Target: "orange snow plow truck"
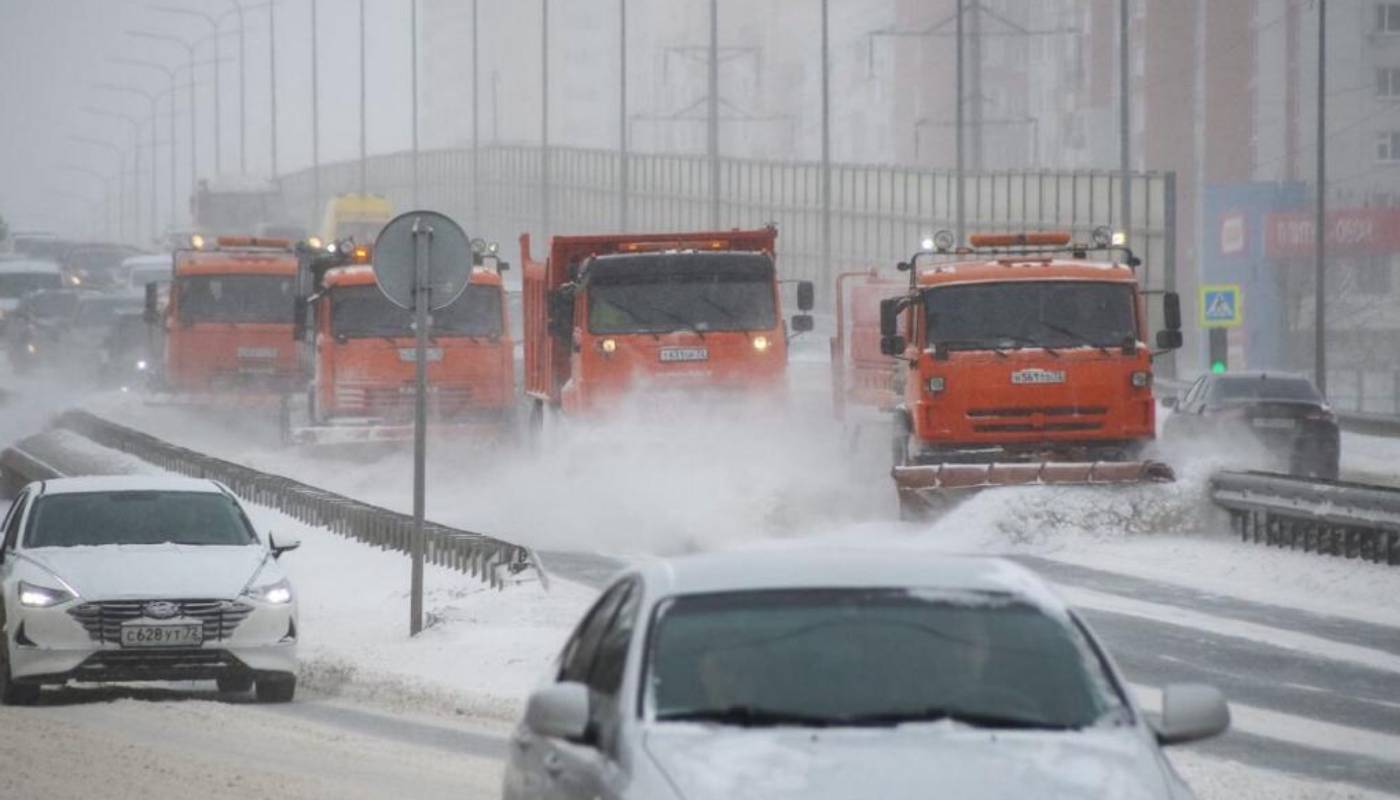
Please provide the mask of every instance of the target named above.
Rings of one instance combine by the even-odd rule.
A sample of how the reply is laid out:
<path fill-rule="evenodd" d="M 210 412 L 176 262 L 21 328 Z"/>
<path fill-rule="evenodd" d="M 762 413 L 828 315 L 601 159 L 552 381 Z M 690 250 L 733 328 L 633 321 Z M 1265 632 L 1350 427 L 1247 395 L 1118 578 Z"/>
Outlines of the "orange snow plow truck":
<path fill-rule="evenodd" d="M 531 423 L 537 430 L 548 408 L 569 414 L 602 412 L 634 392 L 684 398 L 785 391 L 788 323 L 783 318 L 774 255 L 777 231 L 771 226 L 762 229 L 688 233 L 553 236 L 546 261 L 532 260 L 529 234 L 522 235 L 526 393 L 533 401 Z M 794 333 L 812 330 L 813 284 L 798 281 L 798 313 L 791 321 Z"/>
<path fill-rule="evenodd" d="M 163 371 L 154 385 L 154 398 L 213 405 L 275 403 L 288 386 L 298 382 L 300 370 L 296 350 L 290 345 L 297 260 L 288 240 L 248 237 L 220 237 L 195 249 L 176 251 L 173 258 L 173 279 L 164 309 L 160 309 L 156 284 L 148 286 L 146 320 L 157 325 L 164 352 Z"/>
<path fill-rule="evenodd" d="M 284 442 L 301 445 L 346 445 L 412 441 L 416 390 L 413 314 L 388 301 L 376 282 L 368 246 L 345 241 L 325 250 L 304 245 L 300 248 L 302 264 L 293 338 L 302 342 L 311 382 L 284 402 L 282 420 Z M 506 265 L 487 255 L 484 243 L 475 249 L 474 264 L 465 290 L 451 305 L 432 313 L 427 363 L 429 426 L 433 433 L 461 433 L 493 438 L 507 432 L 515 404 L 513 347 L 507 323 L 501 274 Z"/>
<path fill-rule="evenodd" d="M 1116 484 L 1175 480 L 1168 465 L 1142 459 L 1155 436 L 1155 403 L 1152 392 L 1154 356 L 1181 346 L 1179 297 L 1163 292 L 1165 330 L 1156 333 L 1157 353 L 1148 344 L 1147 302 L 1136 272 L 1139 261 L 1128 248 L 1114 244 L 1107 229 L 1098 229 L 1091 243 L 1074 243 L 1068 233 L 973 235 L 969 247 L 954 248 L 949 234 L 898 267 L 910 274 L 906 291 L 879 301 L 879 352 L 894 361 L 890 394 L 894 394 L 893 474 L 903 515 L 918 515 L 949 490 L 1025 484 Z"/>

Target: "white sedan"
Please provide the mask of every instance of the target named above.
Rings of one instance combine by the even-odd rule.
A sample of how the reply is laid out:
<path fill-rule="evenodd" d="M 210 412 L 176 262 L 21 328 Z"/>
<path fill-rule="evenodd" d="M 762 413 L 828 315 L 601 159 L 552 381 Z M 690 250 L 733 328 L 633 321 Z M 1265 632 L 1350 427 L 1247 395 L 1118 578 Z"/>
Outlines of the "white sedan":
<path fill-rule="evenodd" d="M 136 476 L 60 479 L 31 483 L 21 491 L 5 519 L 0 554 L 0 627 L 5 635 L 0 651 L 0 703 L 34 703 L 43 685 L 62 685 L 69 681 L 102 682 L 215 679 L 221 692 L 255 690 L 260 701 L 290 702 L 296 689 L 297 607 L 293 590 L 276 559 L 299 544 L 292 540 L 260 539 L 236 497 L 223 485 L 207 480 Z"/>
<path fill-rule="evenodd" d="M 1005 560 L 900 553 L 772 551 L 706 555 L 648 564 L 620 578 L 603 594 L 570 638 L 546 684 L 532 695 L 512 741 L 503 795 L 510 800 L 584 798 L 706 800 L 809 798 L 1118 798 L 1190 798 L 1190 792 L 1163 755 L 1161 746 L 1213 736 L 1228 727 L 1229 712 L 1218 690 L 1200 685 L 1167 686 L 1162 719 L 1149 722 L 1125 689 L 1125 682 L 1091 631 L 1030 572 Z"/>

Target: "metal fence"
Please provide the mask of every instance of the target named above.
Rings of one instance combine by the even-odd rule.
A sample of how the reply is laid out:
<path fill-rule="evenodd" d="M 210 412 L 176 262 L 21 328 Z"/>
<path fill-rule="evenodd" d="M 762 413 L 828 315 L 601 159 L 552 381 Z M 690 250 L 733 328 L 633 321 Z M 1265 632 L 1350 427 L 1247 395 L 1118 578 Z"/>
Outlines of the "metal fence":
<path fill-rule="evenodd" d="M 626 158 L 627 191 L 620 186 L 622 163 L 618 151 L 559 147 L 549 148 L 547 166 L 538 145 L 491 145 L 474 153 L 471 149 L 431 151 L 420 154 L 418 206 L 441 211 L 460 221 L 469 232 L 506 243 L 527 230 L 534 236 L 626 230 L 643 232 L 779 225 L 779 260 L 785 277 L 810 279 L 830 288 L 836 273 L 849 268 L 890 265 L 909 256 L 922 238 L 941 228 L 955 229 L 957 180 L 953 171 L 918 167 L 838 164 L 831 169 L 829 226 L 820 162 L 720 159 L 718 192 L 713 190 L 710 163 L 704 156 L 632 154 Z M 964 178 L 967 231 L 1070 230 L 1083 239 L 1099 224 L 1129 230 L 1132 248 L 1143 258 L 1144 283 L 1152 289 L 1175 288 L 1175 173 L 1139 173 L 1131 178 L 1133 218 L 1128 226 L 1119 219 L 1121 180 L 1116 171 L 1062 171 L 967 173 Z M 281 178 L 289 209 L 310 224 L 319 220 L 319 207 L 331 196 L 359 191 L 359 161 L 323 165 L 318 178 L 308 169 Z M 398 153 L 370 158 L 365 188 L 388 197 L 399 210 L 414 205 L 412 155 Z"/>

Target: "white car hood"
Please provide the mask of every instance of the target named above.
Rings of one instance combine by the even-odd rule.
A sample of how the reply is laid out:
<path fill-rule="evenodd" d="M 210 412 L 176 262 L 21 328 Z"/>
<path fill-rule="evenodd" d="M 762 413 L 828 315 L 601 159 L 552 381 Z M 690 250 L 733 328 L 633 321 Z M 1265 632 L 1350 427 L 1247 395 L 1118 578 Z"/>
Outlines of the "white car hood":
<path fill-rule="evenodd" d="M 1013 732 L 960 729 L 947 725 L 909 726 L 898 729 L 750 729 L 668 724 L 647 732 L 644 748 L 685 800 L 771 800 L 869 797 L 884 800 L 947 798 L 951 800 L 1081 800 L 1166 798 L 1169 791 L 1159 764 L 1130 727 L 1073 733 Z"/>
<path fill-rule="evenodd" d="M 233 599 L 239 595 L 267 555 L 267 550 L 259 545 L 235 546 L 199 546 L 161 544 L 157 545 L 116 545 L 33 549 L 25 555 L 66 582 L 86 601 L 129 598 L 212 599 Z"/>

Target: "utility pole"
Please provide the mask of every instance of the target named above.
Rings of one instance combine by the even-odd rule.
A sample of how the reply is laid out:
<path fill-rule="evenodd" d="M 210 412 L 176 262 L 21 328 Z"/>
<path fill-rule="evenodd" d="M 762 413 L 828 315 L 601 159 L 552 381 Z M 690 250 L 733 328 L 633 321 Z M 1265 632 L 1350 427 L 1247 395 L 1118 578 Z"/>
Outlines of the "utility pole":
<path fill-rule="evenodd" d="M 1130 102 L 1129 0 L 1120 0 L 1119 9 L 1119 69 L 1120 153 L 1120 228 L 1126 233 L 1131 230 L 1131 162 L 1130 139 L 1131 127 Z"/>
<path fill-rule="evenodd" d="M 359 0 L 358 4 L 359 18 L 359 126 L 360 130 L 359 193 L 363 196 L 367 194 L 367 150 L 366 127 L 366 49 L 365 0 Z"/>
<path fill-rule="evenodd" d="M 275 13 L 276 5 L 275 1 L 268 3 L 269 32 L 270 100 L 270 121 L 271 125 L 270 138 L 270 177 L 276 180 L 278 176 L 278 126 L 277 103 L 277 71 L 276 48 L 276 17 Z"/>
<path fill-rule="evenodd" d="M 472 0 L 471 11 L 472 38 L 471 47 L 472 51 L 471 62 L 471 93 L 472 115 L 471 142 L 472 209 L 471 224 L 478 231 L 481 225 L 480 212 L 480 130 L 479 123 L 480 109 L 479 86 L 479 31 L 478 0 Z"/>
<path fill-rule="evenodd" d="M 710 170 L 711 208 L 711 229 L 718 230 L 721 223 L 721 189 L 720 185 L 721 171 L 719 157 L 719 91 L 718 30 L 718 0 L 710 0 L 710 27 L 708 73 L 708 124 L 707 147 Z"/>
<path fill-rule="evenodd" d="M 830 135 L 830 113 L 829 0 L 821 0 L 821 155 L 822 165 L 821 182 L 822 204 L 822 275 L 828 279 L 832 274 L 832 201 Z"/>
<path fill-rule="evenodd" d="M 418 0 L 410 0 L 410 17 L 411 39 L 410 45 L 411 65 L 411 84 L 412 106 L 411 135 L 412 163 L 412 204 L 414 208 L 419 208 L 420 186 L 419 157 L 419 102 L 418 69 Z"/>
<path fill-rule="evenodd" d="M 1315 295 L 1314 299 L 1315 355 L 1315 384 L 1325 397 L 1327 392 L 1325 276 L 1326 250 L 1326 226 L 1325 222 L 1326 204 L 1326 0 L 1317 0 L 1318 16 L 1317 107 L 1316 132 L 1316 166 L 1314 234 L 1315 254 Z"/>
<path fill-rule="evenodd" d="M 321 206 L 321 184 L 319 148 L 319 70 L 318 47 L 318 0 L 310 0 L 311 20 L 310 30 L 311 46 L 311 115 L 312 121 L 311 130 L 312 174 L 313 192 L 312 214 L 313 224 Z"/>
<path fill-rule="evenodd" d="M 619 0 L 619 67 L 620 71 L 619 94 L 619 231 L 626 231 L 629 223 L 629 191 L 630 185 L 627 104 L 628 70 L 627 63 L 627 0 Z"/>
<path fill-rule="evenodd" d="M 549 235 L 551 227 L 550 188 L 549 117 L 549 0 L 541 0 L 541 169 L 541 195 L 542 237 Z"/>
<path fill-rule="evenodd" d="M 965 35 L 964 16 L 964 0 L 956 0 L 955 47 L 955 78 L 956 82 L 955 139 L 956 162 L 955 169 L 956 236 L 959 244 L 966 242 L 965 193 L 965 127 L 964 123 L 965 105 L 964 44 Z"/>
<path fill-rule="evenodd" d="M 980 171 L 985 168 L 984 155 L 984 112 L 982 38 L 982 0 L 971 0 L 967 7 L 967 54 L 970 64 L 969 84 L 966 100 L 970 101 L 966 111 L 968 118 L 970 162 L 974 171 Z"/>
<path fill-rule="evenodd" d="M 244 10 L 240 0 L 229 0 L 238 18 L 239 37 L 239 140 L 240 174 L 247 174 L 246 152 L 246 27 L 244 17 Z"/>

